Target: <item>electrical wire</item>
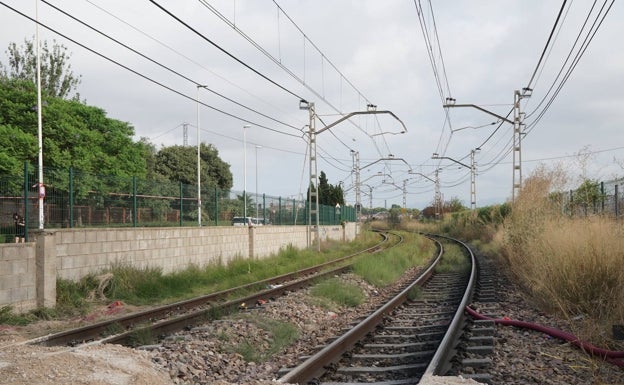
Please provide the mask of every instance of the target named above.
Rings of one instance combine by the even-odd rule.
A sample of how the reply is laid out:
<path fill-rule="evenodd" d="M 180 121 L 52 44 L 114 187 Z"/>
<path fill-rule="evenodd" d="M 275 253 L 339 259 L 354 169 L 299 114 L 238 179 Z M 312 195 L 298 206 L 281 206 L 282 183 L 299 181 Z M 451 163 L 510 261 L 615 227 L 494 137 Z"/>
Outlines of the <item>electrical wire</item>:
<path fill-rule="evenodd" d="M 247 106 L 232 99 L 192 79 L 153 59 L 129 46 L 118 40 L 86 23 L 63 10 L 50 3 L 46 0 L 40 0 L 45 4 L 68 17 L 84 26 L 101 35 L 132 52 L 138 55 L 156 65 L 178 76 L 187 81 L 192 83 L 196 86 L 200 86 L 210 92 L 234 104 L 275 122 L 291 128 L 298 129 L 297 127 L 279 120 Z"/>
<path fill-rule="evenodd" d="M 25 18 L 62 37 L 69 41 L 94 54 L 130 72 L 152 83 L 191 101 L 196 102 L 204 106 L 222 114 L 233 118 L 242 122 L 252 124 L 257 127 L 265 129 L 277 133 L 298 138 L 301 136 L 281 131 L 261 124 L 260 124 L 225 111 L 197 100 L 196 99 L 145 75 L 87 46 L 51 27 L 43 23 L 0 1 L 0 4 Z"/>
<path fill-rule="evenodd" d="M 552 28 L 546 43 L 543 49 L 537 64 L 529 81 L 526 87 L 530 89 L 534 79 L 538 71 L 550 44 L 556 29 L 565 7 L 567 0 L 564 0 L 562 4 L 554 24 Z"/>
<path fill-rule="evenodd" d="M 301 100 L 306 100 L 302 97 L 271 79 L 267 76 L 263 74 L 246 63 L 242 60 L 235 56 L 195 29 L 171 12 L 159 4 L 154 0 L 148 0 L 153 4 L 164 12 L 179 23 L 181 24 L 201 38 L 243 66 L 269 82 L 274 85 L 281 89 L 287 93 Z"/>

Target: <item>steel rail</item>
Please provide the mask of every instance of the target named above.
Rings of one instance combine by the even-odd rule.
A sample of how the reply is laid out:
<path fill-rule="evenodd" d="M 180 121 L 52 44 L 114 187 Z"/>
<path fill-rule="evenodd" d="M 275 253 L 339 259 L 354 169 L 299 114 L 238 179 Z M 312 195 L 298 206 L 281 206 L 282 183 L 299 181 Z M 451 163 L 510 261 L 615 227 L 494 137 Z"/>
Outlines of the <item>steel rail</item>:
<path fill-rule="evenodd" d="M 434 375 L 442 375 L 447 369 L 446 367 L 452 355 L 455 344 L 461 333 L 461 328 L 459 327 L 463 322 L 465 318 L 465 308 L 472 299 L 473 292 L 476 284 L 477 268 L 475 257 L 470 247 L 463 242 L 450 237 L 439 235 L 430 235 L 437 237 L 444 238 L 460 244 L 468 251 L 471 262 L 471 270 L 466 292 L 464 294 L 456 312 L 451 322 L 447 331 L 425 371 L 423 377 Z"/>
<path fill-rule="evenodd" d="M 296 280 L 290 284 L 267 290 L 264 287 L 301 277 L 316 274 L 314 278 L 326 274 L 334 274 L 339 273 L 348 268 L 348 266 L 334 268 L 325 273 L 317 274 L 321 270 L 344 263 L 360 254 L 374 252 L 382 247 L 388 241 L 389 237 L 380 231 L 374 230 L 382 236 L 382 241 L 376 245 L 344 257 L 318 265 L 248 284 L 198 297 L 111 319 L 102 321 L 89 325 L 44 336 L 24 342 L 28 344 L 38 344 L 46 346 L 73 345 L 97 339 L 115 329 L 129 329 L 144 323 L 152 322 L 156 319 L 167 317 L 171 319 L 171 314 L 194 309 L 205 306 L 210 306 L 210 309 L 197 311 L 196 318 L 191 315 L 187 315 L 156 323 L 161 326 L 160 332 L 172 331 L 178 325 L 182 323 L 185 317 L 194 322 L 201 318 L 205 318 L 208 312 L 220 309 L 224 311 L 232 308 L 234 303 L 249 302 L 254 303 L 258 299 L 282 294 L 285 290 L 293 290 L 301 286 L 305 280 Z M 255 294 L 228 302 L 217 303 L 224 300 L 237 292 L 248 290 L 257 290 L 262 287 L 263 289 Z M 124 341 L 132 331 L 127 331 L 114 336 L 107 337 L 102 341 Z"/>
<path fill-rule="evenodd" d="M 340 358 L 342 354 L 349 350 L 359 341 L 381 323 L 384 317 L 406 301 L 408 294 L 412 288 L 425 282 L 432 275 L 434 270 L 441 258 L 444 251 L 441 243 L 431 237 L 428 237 L 435 242 L 438 248 L 438 254 L 426 269 L 418 278 L 396 296 L 370 315 L 360 323 L 293 369 L 277 380 L 281 383 L 287 383 L 306 384 L 322 374 L 327 366 L 333 363 Z"/>

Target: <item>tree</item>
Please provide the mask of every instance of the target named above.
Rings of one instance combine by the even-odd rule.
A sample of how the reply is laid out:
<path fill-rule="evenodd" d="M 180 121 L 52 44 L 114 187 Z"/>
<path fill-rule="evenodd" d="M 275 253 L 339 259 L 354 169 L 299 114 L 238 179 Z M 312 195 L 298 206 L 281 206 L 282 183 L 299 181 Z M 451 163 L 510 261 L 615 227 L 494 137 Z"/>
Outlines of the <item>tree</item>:
<path fill-rule="evenodd" d="M 154 169 L 157 174 L 164 176 L 167 180 L 187 184 L 197 185 L 197 147 L 175 145 L 177 146 L 164 147 L 156 154 L 155 159 Z M 216 148 L 210 144 L 207 145 L 203 143 L 200 146 L 200 154 L 201 184 L 205 187 L 217 188 L 230 190 L 233 184 L 233 177 L 230 169 L 230 165 L 222 160 L 219 156 Z"/>
<path fill-rule="evenodd" d="M 319 204 L 334 206 L 337 204 L 344 206 L 344 194 L 341 186 L 339 185 L 335 186 L 328 183 L 328 180 L 326 175 L 322 170 L 319 177 Z"/>
<path fill-rule="evenodd" d="M 43 162 L 46 167 L 66 170 L 71 167 L 82 172 L 103 175 L 144 177 L 146 173 L 146 160 L 147 148 L 144 143 L 133 143 L 134 129 L 130 124 L 106 117 L 105 111 L 99 108 L 86 105 L 76 100 L 66 100 L 54 97 L 46 97 L 46 105 L 42 108 L 43 122 Z M 0 173 L 16 175 L 20 174 L 25 161 L 33 167 L 38 163 L 38 134 L 36 110 L 36 92 L 34 84 L 27 80 L 0 78 L 0 144 Z"/>
<path fill-rule="evenodd" d="M 76 90 L 81 81 L 81 75 L 76 76 L 72 71 L 69 62 L 71 55 L 67 52 L 67 48 L 58 44 L 54 40 L 51 50 L 48 46 L 48 44 L 45 40 L 41 46 L 40 54 L 41 84 L 43 94 L 47 96 L 56 97 L 66 99 Z M 16 43 L 10 43 L 6 52 L 9 60 L 8 67 L 0 62 L 0 73 L 2 77 L 10 79 L 17 79 L 26 80 L 36 84 L 36 62 L 37 58 L 34 40 L 25 39 L 23 46 L 18 47 Z M 77 100 L 80 98 L 77 92 L 73 98 Z"/>

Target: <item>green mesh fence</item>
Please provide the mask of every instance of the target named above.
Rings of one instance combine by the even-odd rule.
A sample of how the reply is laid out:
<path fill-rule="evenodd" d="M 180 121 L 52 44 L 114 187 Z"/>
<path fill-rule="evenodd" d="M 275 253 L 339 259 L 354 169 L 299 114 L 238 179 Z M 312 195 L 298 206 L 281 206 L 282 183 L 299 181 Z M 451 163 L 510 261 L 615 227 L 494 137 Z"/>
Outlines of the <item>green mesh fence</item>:
<path fill-rule="evenodd" d="M 44 169 L 45 196 L 43 206 L 44 228 L 98 227 L 199 226 L 231 226 L 234 217 L 251 217 L 257 225 L 306 225 L 309 219 L 308 202 L 303 200 L 227 190 L 206 186 L 201 189 L 201 221 L 199 217 L 197 186 L 158 180 L 145 180 L 134 177 L 120 177 L 88 174 L 73 170 Z M 24 221 L 24 237 L 28 239 L 28 230 L 39 228 L 39 200 L 38 171 L 25 165 L 22 175 L 0 176 L 0 242 L 14 242 L 19 229 L 16 225 L 13 216 L 17 213 Z M 354 207 L 339 207 L 319 205 L 319 224 L 324 225 L 338 224 L 344 221 L 355 222 L 356 216 Z M 315 224 L 317 219 L 313 216 L 310 223 Z"/>

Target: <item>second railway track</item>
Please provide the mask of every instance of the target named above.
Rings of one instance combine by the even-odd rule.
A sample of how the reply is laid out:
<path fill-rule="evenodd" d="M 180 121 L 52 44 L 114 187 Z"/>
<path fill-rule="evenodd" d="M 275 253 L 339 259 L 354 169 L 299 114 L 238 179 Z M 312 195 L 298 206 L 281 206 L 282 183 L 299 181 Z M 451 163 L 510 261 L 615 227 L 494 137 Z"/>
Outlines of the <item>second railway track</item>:
<path fill-rule="evenodd" d="M 66 345 L 77 345 L 93 341 L 131 345 L 135 332 L 143 332 L 148 329 L 151 335 L 162 336 L 211 319 L 213 314 L 226 314 L 237 309 L 241 302 L 255 304 L 259 299 L 278 296 L 288 291 L 296 290 L 308 285 L 315 279 L 340 273 L 348 270 L 352 259 L 363 253 L 373 253 L 385 247 L 391 247 L 402 242 L 402 237 L 396 234 L 380 231 L 383 240 L 374 246 L 353 254 L 319 265 L 299 270 L 294 272 L 214 293 L 110 319 L 33 339 L 29 343 L 47 346 Z M 247 293 L 241 295 L 236 293 Z"/>

